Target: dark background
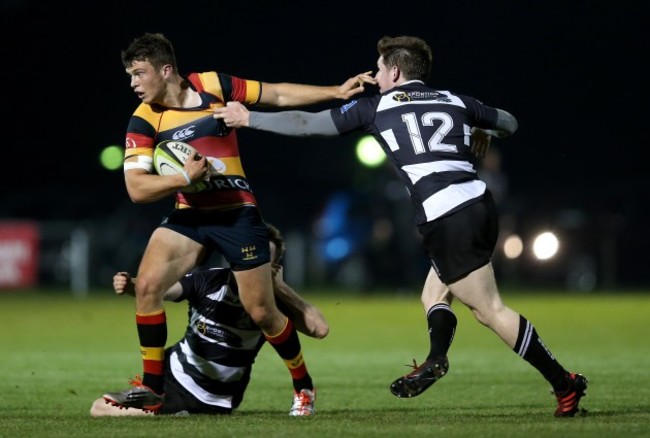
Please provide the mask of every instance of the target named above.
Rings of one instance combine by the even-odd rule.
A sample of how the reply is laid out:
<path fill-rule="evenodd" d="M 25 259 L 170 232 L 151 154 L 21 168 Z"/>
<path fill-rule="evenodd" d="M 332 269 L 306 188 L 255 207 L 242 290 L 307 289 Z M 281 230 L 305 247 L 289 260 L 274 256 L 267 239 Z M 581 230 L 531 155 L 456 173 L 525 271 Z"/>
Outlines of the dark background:
<path fill-rule="evenodd" d="M 601 264 L 610 257 L 609 283 L 625 286 L 647 286 L 650 282 L 647 255 L 648 182 L 646 177 L 648 94 L 646 89 L 649 46 L 650 7 L 646 1 L 483 1 L 371 2 L 365 8 L 352 2 L 225 2 L 221 1 L 151 2 L 39 2 L 27 0 L 0 0 L 4 146 L 1 161 L 2 198 L 0 219 L 26 218 L 41 221 L 99 222 L 110 238 L 129 237 L 136 228 L 143 243 L 151 228 L 171 205 L 171 200 L 136 207 L 127 199 L 122 172 L 103 170 L 97 157 L 104 146 L 123 143 L 126 125 L 138 101 L 120 62 L 120 51 L 143 32 L 162 32 L 174 42 L 180 72 L 215 70 L 265 82 L 297 82 L 324 85 L 338 84 L 358 72 L 376 69 L 376 42 L 381 36 L 409 34 L 426 38 L 435 53 L 430 85 L 474 96 L 485 103 L 508 110 L 518 118 L 520 129 L 514 136 L 494 143 L 503 155 L 503 171 L 508 178 L 509 208 L 520 224 L 539 222 L 561 228 L 570 215 L 575 247 L 582 246 Z M 338 190 L 357 188 L 362 192 L 377 181 L 391 180 L 389 169 L 364 170 L 354 158 L 354 138 L 328 139 L 295 139 L 248 131 L 239 132 L 242 161 L 266 218 L 287 232 L 296 229 L 308 234 L 327 198 Z"/>

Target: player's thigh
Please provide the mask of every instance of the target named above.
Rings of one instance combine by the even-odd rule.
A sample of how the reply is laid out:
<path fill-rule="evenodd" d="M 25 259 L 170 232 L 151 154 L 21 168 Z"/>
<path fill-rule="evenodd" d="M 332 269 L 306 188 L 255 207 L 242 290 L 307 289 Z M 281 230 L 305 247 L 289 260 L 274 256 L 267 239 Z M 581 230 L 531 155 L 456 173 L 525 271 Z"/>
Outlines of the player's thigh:
<path fill-rule="evenodd" d="M 157 278 L 164 288 L 168 288 L 196 265 L 198 260 L 203 256 L 205 249 L 203 245 L 188 237 L 166 228 L 159 227 L 153 233 L 145 250 L 138 272 L 138 277 Z"/>
<path fill-rule="evenodd" d="M 504 305 L 498 291 L 491 262 L 472 272 L 468 275 L 457 281 L 448 285 L 451 292 L 457 299 L 467 306 L 485 316 L 493 312 L 501 310 Z"/>
<path fill-rule="evenodd" d="M 233 271 L 235 276 L 239 291 L 240 299 L 246 309 L 257 307 L 263 307 L 267 308 L 271 307 L 276 308 L 275 299 L 272 287 L 272 278 L 271 263 L 266 263 L 251 269 L 237 271 Z"/>

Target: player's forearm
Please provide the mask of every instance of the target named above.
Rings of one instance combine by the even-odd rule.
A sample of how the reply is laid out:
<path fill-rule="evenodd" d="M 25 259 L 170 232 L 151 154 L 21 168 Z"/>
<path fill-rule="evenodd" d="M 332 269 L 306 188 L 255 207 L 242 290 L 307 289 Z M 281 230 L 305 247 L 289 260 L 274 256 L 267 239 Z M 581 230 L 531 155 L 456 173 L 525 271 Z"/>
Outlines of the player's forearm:
<path fill-rule="evenodd" d="M 498 117 L 495 129 L 491 130 L 487 130 L 487 134 L 500 138 L 505 137 L 513 134 L 518 128 L 518 123 L 515 117 L 507 111 L 497 108 Z"/>
<path fill-rule="evenodd" d="M 326 110 L 316 113 L 300 111 L 264 112 L 266 113 L 251 111 L 248 122 L 248 127 L 291 136 L 333 136 L 340 135 L 330 115 L 330 111 Z"/>
<path fill-rule="evenodd" d="M 326 337 L 329 332 L 329 326 L 323 315 L 319 309 L 307 302 L 290 287 L 283 282 L 276 279 L 274 282 L 274 291 L 277 299 L 285 304 L 291 314 L 293 315 L 292 320 L 297 330 L 305 335 L 319 339 Z"/>
<path fill-rule="evenodd" d="M 187 185 L 187 181 L 182 174 L 162 176 L 145 173 L 138 173 L 132 170 L 125 174 L 126 185 L 129 196 L 134 203 L 147 203 L 156 201 L 164 198 L 174 193 Z"/>
<path fill-rule="evenodd" d="M 337 99 L 345 100 L 349 99 L 365 90 L 364 86 L 367 84 L 377 84 L 376 79 L 371 75 L 372 71 L 365 71 L 349 78 L 340 85 L 332 86 L 319 86 L 290 83 L 262 83 L 262 93 L 258 103 L 261 105 L 269 105 L 285 107 L 290 106 L 302 106 Z"/>
<path fill-rule="evenodd" d="M 308 105 L 335 99 L 342 99 L 343 97 L 339 92 L 339 86 L 317 86 L 289 83 L 279 83 L 274 85 L 274 90 L 275 98 L 273 104 L 280 107 Z"/>
<path fill-rule="evenodd" d="M 275 296 L 285 304 L 293 314 L 302 314 L 308 305 L 308 303 L 289 286 L 283 282 L 279 282 L 274 280 L 273 289 Z"/>

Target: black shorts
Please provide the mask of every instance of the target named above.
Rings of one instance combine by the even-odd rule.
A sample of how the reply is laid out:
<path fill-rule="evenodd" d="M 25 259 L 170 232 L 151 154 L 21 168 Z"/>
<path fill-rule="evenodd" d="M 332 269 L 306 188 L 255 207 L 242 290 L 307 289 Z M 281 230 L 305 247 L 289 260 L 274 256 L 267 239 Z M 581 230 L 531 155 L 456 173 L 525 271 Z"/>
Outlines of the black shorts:
<path fill-rule="evenodd" d="M 174 210 L 159 226 L 175 231 L 205 246 L 210 253 L 216 251 L 222 254 L 233 270 L 244 270 L 253 268 L 270 262 L 269 232 L 258 209 L 254 207 L 243 207 L 225 211 L 192 209 L 192 208 Z"/>
<path fill-rule="evenodd" d="M 162 415 L 173 415 L 185 411 L 190 414 L 213 414 L 226 415 L 232 413 L 232 409 L 223 407 L 206 404 L 197 399 L 190 393 L 176 380 L 170 367 L 170 351 L 168 348 L 165 353 L 166 360 L 164 385 L 165 395 L 165 401 L 158 413 Z"/>
<path fill-rule="evenodd" d="M 491 193 L 487 191 L 480 200 L 474 202 L 451 214 L 419 226 L 419 230 L 423 237 L 422 244 L 435 270 L 443 283 L 448 284 L 453 283 L 477 269 L 489 263 L 495 247 L 498 235 L 498 214 Z"/>

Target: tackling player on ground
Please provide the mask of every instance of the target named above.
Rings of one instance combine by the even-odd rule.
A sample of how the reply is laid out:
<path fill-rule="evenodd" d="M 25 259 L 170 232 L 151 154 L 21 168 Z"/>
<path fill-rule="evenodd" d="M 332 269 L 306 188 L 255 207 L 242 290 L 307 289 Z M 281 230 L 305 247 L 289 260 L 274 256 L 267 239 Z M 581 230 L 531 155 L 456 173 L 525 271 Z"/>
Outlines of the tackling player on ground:
<path fill-rule="evenodd" d="M 206 271 L 198 271 L 187 275 L 165 292 L 164 299 L 168 301 L 187 301 L 189 307 L 187 328 L 184 337 L 165 351 L 166 365 L 164 384 L 165 404 L 155 413 L 162 414 L 229 414 L 240 405 L 249 382 L 254 361 L 265 340 L 262 333 L 242 307 L 233 272 L 224 268 L 214 268 Z M 273 286 L 278 305 L 292 320 L 299 331 L 311 337 L 324 338 L 329 332 L 328 324 L 320 311 L 302 298 L 284 282 L 281 262 L 285 249 L 284 241 L 278 229 L 268 224 L 271 238 L 270 249 L 273 268 Z M 94 402 L 90 412 L 92 416 L 133 416 L 154 415 L 154 412 L 135 408 L 121 408 L 110 403 L 119 395 L 108 393 Z M 309 416 L 314 414 L 315 393 L 309 391 L 309 398 L 295 396 L 289 412 L 290 416 Z M 113 287 L 118 295 L 135 295 L 134 280 L 127 272 L 116 273 L 113 279 Z"/>

